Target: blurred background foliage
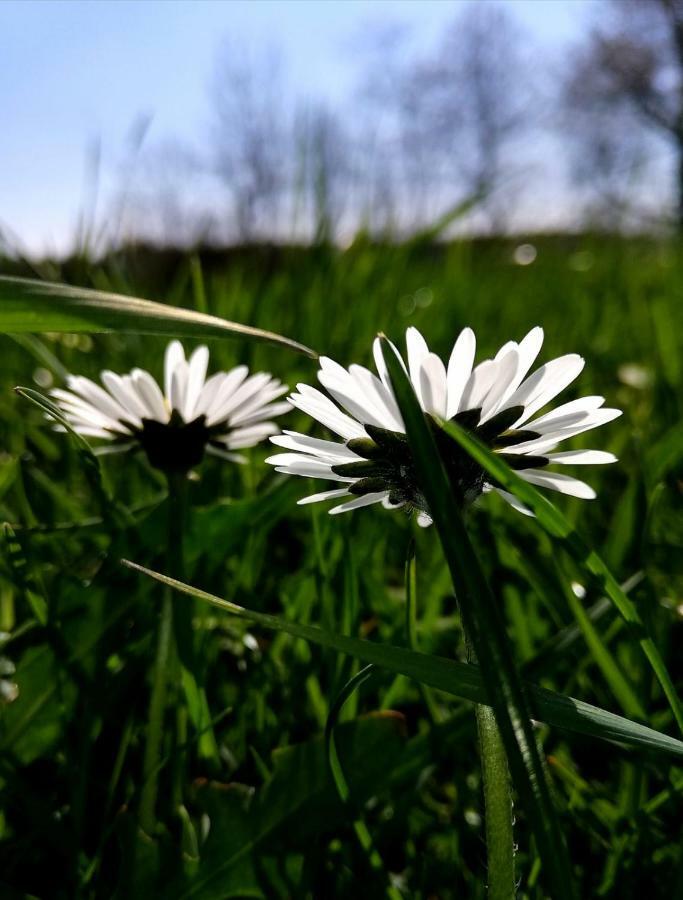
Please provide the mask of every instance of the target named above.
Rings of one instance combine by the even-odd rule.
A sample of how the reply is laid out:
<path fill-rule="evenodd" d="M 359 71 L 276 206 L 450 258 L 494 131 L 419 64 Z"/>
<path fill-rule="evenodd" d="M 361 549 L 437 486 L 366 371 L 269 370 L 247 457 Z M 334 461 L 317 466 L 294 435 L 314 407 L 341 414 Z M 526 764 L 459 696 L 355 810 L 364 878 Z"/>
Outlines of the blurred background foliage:
<path fill-rule="evenodd" d="M 129 180 L 106 213 L 87 202 L 68 256 L 29 258 L 6 230 L 0 271 L 148 297 L 286 334 L 342 362 L 370 363 L 370 343 L 379 330 L 400 341 L 407 325 L 416 325 L 444 358 L 463 325 L 475 328 L 482 357 L 541 323 L 546 333 L 543 360 L 574 350 L 588 359 L 576 392 L 602 394 L 625 415 L 600 432 L 600 447 L 617 453 L 620 463 L 588 473 L 599 497 L 592 503 L 560 498 L 562 508 L 628 587 L 680 686 L 683 624 L 683 312 L 679 193 L 683 10 L 677 0 L 602 3 L 595 30 L 573 57 L 556 64 L 558 92 L 548 101 L 510 10 L 486 3 L 463 7 L 434 57 L 418 60 L 385 53 L 351 127 L 331 110 L 295 110 L 279 101 L 278 62 L 228 54 L 216 71 L 215 134 L 210 161 L 178 147 L 143 154 L 146 123 L 141 120 L 132 139 Z M 166 568 L 166 486 L 140 457 L 102 457 L 102 484 L 68 437 L 53 432 L 39 411 L 10 391 L 18 383 L 47 390 L 71 371 L 95 378 L 104 366 L 120 372 L 140 364 L 160 376 L 165 339 L 135 335 L 48 335 L 1 337 L 0 517 L 5 524 L 0 569 L 0 896 L 52 898 L 383 897 L 389 876 L 407 898 L 484 897 L 486 884 L 480 776 L 473 709 L 437 693 L 427 705 L 417 684 L 378 671 L 344 707 L 338 734 L 340 755 L 351 784 L 351 802 L 342 806 L 329 775 L 322 734 L 330 707 L 357 663 L 196 605 L 191 620 L 201 653 L 195 676 L 206 688 L 216 742 L 203 740 L 176 710 L 185 708 L 177 678 L 165 734 L 161 802 L 164 836 L 156 843 L 139 836 L 136 819 L 160 587 L 119 566 L 124 557 L 162 571 Z M 406 644 L 403 568 L 413 525 L 402 515 L 368 509 L 332 520 L 321 507 L 295 507 L 308 486 L 282 479 L 263 464 L 264 446 L 242 468 L 207 458 L 190 484 L 191 512 L 185 537 L 187 581 L 253 609 L 392 644 Z M 661 758 L 538 726 L 581 897 L 683 896 L 680 775 Z M 647 709 L 652 727 L 675 733 L 668 707 L 627 630 L 534 524 L 488 496 L 467 521 L 506 618 L 520 667 L 529 680 L 618 712 L 619 708 L 574 622 L 575 599 L 588 609 L 612 657 Z M 417 533 L 419 649 L 449 657 L 464 655 L 455 599 L 434 533 Z M 538 129 L 561 128 L 571 180 L 572 222 L 558 224 L 540 182 L 523 231 L 516 214 L 529 177 L 521 147 L 545 151 Z M 314 379 L 314 362 L 268 346 L 216 341 L 211 344 L 211 370 L 241 363 L 271 371 L 290 385 Z M 517 808 L 519 897 L 545 897 L 527 820 Z M 374 868 L 352 829 L 355 818 L 365 820 L 383 864 Z M 223 181 L 225 206 L 203 205 L 208 177 Z M 306 418 L 292 411 L 282 425 L 308 430 Z"/>

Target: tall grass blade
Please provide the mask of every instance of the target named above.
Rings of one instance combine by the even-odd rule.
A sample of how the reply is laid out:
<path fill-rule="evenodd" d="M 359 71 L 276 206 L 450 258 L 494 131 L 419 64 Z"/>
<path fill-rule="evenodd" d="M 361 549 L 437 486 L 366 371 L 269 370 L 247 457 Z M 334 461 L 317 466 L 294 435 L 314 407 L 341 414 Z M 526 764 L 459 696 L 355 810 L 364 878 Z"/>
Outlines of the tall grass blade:
<path fill-rule="evenodd" d="M 371 676 L 376 667 L 370 663 L 346 682 L 332 706 L 325 725 L 325 748 L 333 780 L 339 796 L 343 803 L 347 804 L 351 798 L 349 786 L 341 762 L 335 737 L 335 728 L 339 720 L 340 713 L 347 702 L 367 679 Z M 363 819 L 359 816 L 353 822 L 354 830 L 372 868 L 386 881 L 386 896 L 392 900 L 401 900 L 402 895 L 392 884 L 381 857 L 374 845 L 369 829 Z"/>
<path fill-rule="evenodd" d="M 236 323 L 203 313 L 146 300 L 112 293 L 29 279 L 0 276 L 0 333 L 45 332 L 126 332 L 200 338 L 238 337 L 271 343 L 315 358 L 317 354 L 306 346 L 281 335 L 261 329 Z"/>
<path fill-rule="evenodd" d="M 260 625 L 347 655 L 426 684 L 453 696 L 473 702 L 489 705 L 480 667 L 395 646 L 328 632 L 318 627 L 291 622 L 269 614 L 253 611 L 130 561 L 122 560 L 124 565 L 190 596 L 198 598 L 228 613 Z M 525 683 L 530 709 L 534 719 L 555 727 L 604 740 L 621 743 L 645 750 L 662 752 L 683 763 L 683 741 L 582 701 Z"/>
<path fill-rule="evenodd" d="M 559 510 L 545 497 L 530 484 L 514 473 L 500 457 L 492 452 L 476 438 L 454 423 L 442 423 L 446 432 L 483 467 L 486 472 L 527 506 L 535 515 L 539 522 L 552 536 L 560 539 L 573 559 L 597 581 L 599 587 L 609 597 L 636 637 L 657 678 L 668 701 L 679 728 L 683 733 L 683 707 L 664 662 L 635 605 L 623 590 L 604 562 L 594 550 L 588 547 L 584 540 Z"/>
<path fill-rule="evenodd" d="M 537 743 L 525 691 L 515 665 L 500 608 L 489 587 L 463 524 L 458 496 L 448 479 L 429 425 L 416 397 L 410 381 L 393 347 L 383 337 L 382 344 L 384 358 L 404 422 L 420 488 L 423 492 L 440 539 L 460 608 L 464 627 L 478 660 L 488 702 L 493 709 L 507 755 L 514 785 L 520 795 L 534 834 L 552 895 L 559 900 L 573 897 L 572 874 L 564 839 L 554 807 Z"/>

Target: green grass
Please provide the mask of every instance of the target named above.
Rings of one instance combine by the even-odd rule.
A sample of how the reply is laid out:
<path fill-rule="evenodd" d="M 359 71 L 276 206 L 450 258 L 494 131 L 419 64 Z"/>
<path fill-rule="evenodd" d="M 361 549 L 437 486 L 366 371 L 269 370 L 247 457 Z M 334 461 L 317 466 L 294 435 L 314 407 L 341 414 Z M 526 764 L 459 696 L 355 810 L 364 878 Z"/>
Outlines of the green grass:
<path fill-rule="evenodd" d="M 189 486 L 191 509 L 184 539 L 186 582 L 249 610 L 247 619 L 183 595 L 173 601 L 193 624 L 192 683 L 172 669 L 159 782 L 159 836 L 151 842 L 136 827 L 162 585 L 120 564 L 122 557 L 166 573 L 165 482 L 139 458 L 101 457 L 98 465 L 70 436 L 53 433 L 38 407 L 10 390 L 19 384 L 43 391 L 70 371 L 95 377 L 104 366 L 121 372 L 141 364 L 160 376 L 164 336 L 118 333 L 1 336 L 0 516 L 7 524 L 0 564 L 0 664 L 6 699 L 0 707 L 0 897 L 339 898 L 351 897 L 484 898 L 486 891 L 483 799 L 473 700 L 483 695 L 456 691 L 449 660 L 466 660 L 462 631 L 448 566 L 435 529 L 414 529 L 404 515 L 373 508 L 331 519 L 322 507 L 296 507 L 308 484 L 276 475 L 262 461 L 268 448 L 255 448 L 244 468 L 207 459 Z M 681 734 L 645 646 L 647 636 L 680 694 L 683 626 L 683 248 L 674 242 L 585 236 L 536 238 L 537 260 L 525 268 L 511 262 L 516 240 L 374 246 L 360 239 L 346 250 L 256 248 L 198 254 L 129 252 L 107 260 L 41 264 L 36 272 L 7 261 L 0 271 L 144 297 L 280 334 L 345 363 L 370 363 L 370 343 L 379 330 L 400 341 L 407 325 L 416 325 L 444 358 L 461 326 L 474 327 L 480 358 L 539 323 L 546 329 L 542 359 L 574 351 L 586 356 L 587 365 L 573 391 L 600 394 L 624 416 L 570 444 L 613 450 L 621 462 L 580 472 L 599 492 L 592 502 L 553 497 L 571 539 L 558 538 L 552 519 L 527 520 L 490 496 L 479 503 L 464 522 L 503 624 L 521 680 L 634 720 L 675 738 Z M 644 741 L 611 743 L 544 718 L 535 693 L 527 692 L 558 828 L 566 844 L 574 893 L 581 897 L 674 897 L 683 887 L 680 833 L 683 779 L 676 756 Z M 241 362 L 272 371 L 291 385 L 314 379 L 316 362 L 287 347 L 230 337 L 211 339 L 211 369 Z M 518 897 L 540 899 L 552 893 L 534 805 L 514 769 Z M 411 536 L 416 542 L 414 607 L 407 618 L 404 567 Z M 330 773 L 324 733 L 329 712 L 334 711 L 335 778 Z M 612 576 L 585 562 L 574 532 Z M 293 413 L 282 423 L 308 430 L 307 418 Z M 345 688 L 364 660 L 376 668 Z M 472 605 L 480 629 L 492 611 Z M 588 592 L 578 607 L 572 581 Z M 349 790 L 342 803 L 334 778 Z"/>

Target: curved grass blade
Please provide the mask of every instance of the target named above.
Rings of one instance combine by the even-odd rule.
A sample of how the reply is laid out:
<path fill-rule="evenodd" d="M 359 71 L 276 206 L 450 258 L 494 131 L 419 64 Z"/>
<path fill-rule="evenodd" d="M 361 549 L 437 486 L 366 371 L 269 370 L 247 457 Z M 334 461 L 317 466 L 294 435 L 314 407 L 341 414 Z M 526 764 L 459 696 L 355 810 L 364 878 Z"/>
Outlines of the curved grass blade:
<path fill-rule="evenodd" d="M 75 442 L 84 473 L 102 510 L 104 520 L 116 526 L 125 526 L 133 524 L 134 520 L 129 510 L 112 497 L 105 484 L 104 475 L 99 460 L 87 440 L 72 427 L 59 408 L 41 393 L 30 388 L 18 386 L 14 389 L 17 394 L 35 405 L 60 426 Z"/>
<path fill-rule="evenodd" d="M 343 707 L 361 685 L 370 678 L 376 667 L 371 663 L 357 673 L 347 682 L 339 693 L 330 710 L 326 723 L 324 737 L 327 756 L 334 783 L 341 801 L 346 805 L 350 799 L 350 791 L 339 756 L 334 731 Z M 372 868 L 387 881 L 386 894 L 391 900 L 401 900 L 402 894 L 394 888 L 386 871 L 382 859 L 373 843 L 369 829 L 362 818 L 358 816 L 353 823 L 354 830 Z"/>
<path fill-rule="evenodd" d="M 453 422 L 441 422 L 443 429 L 498 482 L 507 490 L 511 492 L 533 512 L 541 525 L 553 536 L 561 539 L 570 555 L 578 565 L 589 572 L 597 582 L 598 588 L 607 595 L 632 630 L 652 668 L 668 701 L 680 730 L 683 732 L 683 707 L 664 662 L 635 605 L 621 587 L 599 555 L 588 546 L 560 511 L 534 487 L 512 471 L 502 459 L 483 445 L 480 441 Z"/>
<path fill-rule="evenodd" d="M 574 592 L 568 580 L 562 571 L 560 564 L 556 560 L 555 565 L 558 583 L 565 596 L 567 604 L 573 615 L 577 624 L 583 635 L 586 644 L 616 698 L 627 716 L 647 721 L 647 715 L 631 683 L 608 648 L 599 631 L 595 627 L 584 605 Z"/>
<path fill-rule="evenodd" d="M 406 627 L 407 645 L 411 650 L 418 650 L 417 633 L 417 582 L 415 544 L 414 539 L 411 538 L 406 554 L 405 573 L 406 619 Z M 420 683 L 420 690 L 430 718 L 433 724 L 437 724 L 443 720 L 440 709 L 430 688 L 426 685 Z"/>
<path fill-rule="evenodd" d="M 552 800 L 535 734 L 526 693 L 516 667 L 500 607 L 490 589 L 471 544 L 460 513 L 460 501 L 447 476 L 431 430 L 416 397 L 411 383 L 394 348 L 382 337 L 382 351 L 403 420 L 418 479 L 440 539 L 460 609 L 464 628 L 478 660 L 488 702 L 493 709 L 507 755 L 513 782 L 522 800 L 534 834 L 552 895 L 558 900 L 574 897 L 572 872 L 564 839 Z"/>
<path fill-rule="evenodd" d="M 274 344 L 316 358 L 315 351 L 287 337 L 261 329 L 228 321 L 211 315 L 147 300 L 112 293 L 29 279 L 0 276 L 0 333 L 45 332 L 126 332 L 202 338 L 240 337 Z"/>
<path fill-rule="evenodd" d="M 453 696 L 476 703 L 489 705 L 480 668 L 475 666 L 394 646 L 329 632 L 317 627 L 284 620 L 272 615 L 253 611 L 130 561 L 122 560 L 124 565 L 171 587 L 179 592 L 202 600 L 237 617 L 347 655 L 426 684 Z M 533 718 L 549 725 L 588 736 L 619 743 L 646 750 L 662 752 L 683 763 L 683 742 L 653 729 L 579 700 L 525 683 Z"/>

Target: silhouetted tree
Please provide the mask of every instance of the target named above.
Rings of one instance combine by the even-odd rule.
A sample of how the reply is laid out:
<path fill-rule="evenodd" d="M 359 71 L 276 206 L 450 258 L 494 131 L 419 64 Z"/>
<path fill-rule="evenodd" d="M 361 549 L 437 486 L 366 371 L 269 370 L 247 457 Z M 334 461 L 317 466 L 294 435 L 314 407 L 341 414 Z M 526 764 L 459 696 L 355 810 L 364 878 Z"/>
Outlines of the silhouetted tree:
<path fill-rule="evenodd" d="M 311 235 L 316 242 L 325 242 L 334 239 L 344 213 L 352 203 L 353 147 L 337 114 L 323 105 L 313 105 L 299 110 L 296 116 L 294 138 L 297 174 L 296 183 L 292 186 L 294 210 L 301 210 L 304 216 L 294 215 L 294 229 Z"/>
<path fill-rule="evenodd" d="M 226 185 L 231 195 L 237 236 L 242 241 L 252 241 L 260 236 L 272 237 L 279 229 L 284 194 L 292 179 L 290 150 L 291 128 L 283 95 L 281 66 L 278 57 L 271 53 L 252 58 L 234 45 L 226 45 L 216 68 L 212 94 L 214 119 L 214 148 L 213 159 L 216 172 Z"/>
<path fill-rule="evenodd" d="M 592 32 L 586 45 L 575 57 L 565 88 L 565 97 L 570 115 L 571 133 L 578 151 L 576 171 L 580 178 L 592 178 L 603 192 L 618 204 L 626 202 L 628 193 L 635 190 L 636 174 L 651 164 L 663 145 L 673 154 L 676 219 L 679 228 L 683 228 L 683 0 L 609 0 L 609 15 Z"/>
<path fill-rule="evenodd" d="M 436 53 L 420 60 L 405 72 L 399 90 L 403 155 L 409 162 L 407 175 L 420 191 L 437 189 L 448 207 L 463 195 L 480 195 L 491 227 L 500 228 L 505 217 L 504 193 L 500 190 L 515 170 L 512 147 L 525 131 L 533 113 L 529 88 L 522 59 L 523 36 L 514 19 L 504 8 L 492 3 L 477 3 L 465 8 L 448 29 Z"/>

